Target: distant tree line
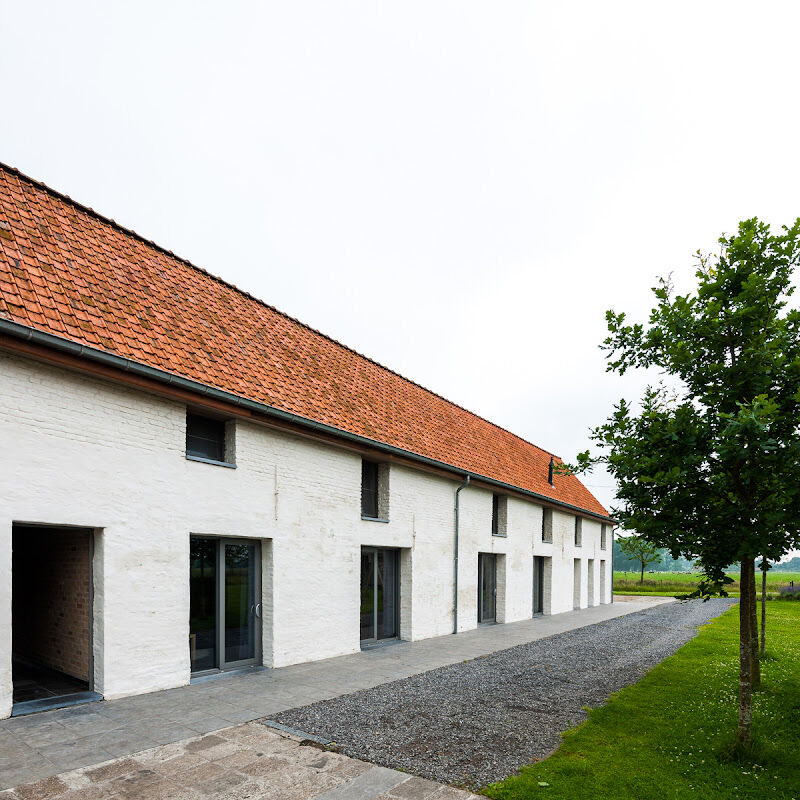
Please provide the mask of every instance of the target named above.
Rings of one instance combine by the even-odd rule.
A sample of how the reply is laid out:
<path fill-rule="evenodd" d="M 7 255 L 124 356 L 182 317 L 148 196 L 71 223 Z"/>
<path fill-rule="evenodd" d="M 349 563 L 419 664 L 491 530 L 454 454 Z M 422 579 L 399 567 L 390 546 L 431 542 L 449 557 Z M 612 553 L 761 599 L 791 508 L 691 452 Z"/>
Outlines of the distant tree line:
<path fill-rule="evenodd" d="M 673 558 L 667 550 L 662 548 L 657 551 L 661 561 L 647 565 L 647 572 L 686 572 L 692 569 L 695 565 L 694 561 L 683 557 Z M 640 561 L 625 554 L 619 546 L 619 537 L 615 537 L 613 549 L 613 562 L 615 571 L 639 572 L 641 568 Z M 800 557 L 795 557 L 788 561 L 771 565 L 771 569 L 781 572 L 800 572 Z M 740 565 L 735 562 L 729 566 L 728 571 L 739 571 Z"/>
<path fill-rule="evenodd" d="M 800 557 L 793 557 L 791 560 L 777 564 L 773 564 L 771 568 L 776 571 L 787 572 L 800 572 Z"/>

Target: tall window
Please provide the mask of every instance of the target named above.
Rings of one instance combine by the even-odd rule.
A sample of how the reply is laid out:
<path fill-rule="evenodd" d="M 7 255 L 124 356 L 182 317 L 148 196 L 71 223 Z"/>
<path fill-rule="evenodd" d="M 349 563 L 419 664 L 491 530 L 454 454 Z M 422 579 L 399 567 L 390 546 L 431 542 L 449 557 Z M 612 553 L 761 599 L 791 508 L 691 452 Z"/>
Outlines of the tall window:
<path fill-rule="evenodd" d="M 574 543 L 576 547 L 582 547 L 582 518 L 578 517 L 575 517 L 575 524 Z"/>
<path fill-rule="evenodd" d="M 203 416 L 189 411 L 186 422 L 186 456 L 192 458 L 197 458 L 226 464 L 226 421 Z"/>
<path fill-rule="evenodd" d="M 543 508 L 542 521 L 542 541 L 550 544 L 553 540 L 553 510 L 549 508 Z"/>
<path fill-rule="evenodd" d="M 362 459 L 361 509 L 362 516 L 373 518 L 379 518 L 379 464 Z"/>
<path fill-rule="evenodd" d="M 600 546 L 601 550 L 607 549 L 607 525 L 602 523 L 601 528 L 601 533 Z"/>
<path fill-rule="evenodd" d="M 492 518 L 491 531 L 493 536 L 501 536 L 505 537 L 507 534 L 507 497 L 493 493 L 492 500 Z"/>

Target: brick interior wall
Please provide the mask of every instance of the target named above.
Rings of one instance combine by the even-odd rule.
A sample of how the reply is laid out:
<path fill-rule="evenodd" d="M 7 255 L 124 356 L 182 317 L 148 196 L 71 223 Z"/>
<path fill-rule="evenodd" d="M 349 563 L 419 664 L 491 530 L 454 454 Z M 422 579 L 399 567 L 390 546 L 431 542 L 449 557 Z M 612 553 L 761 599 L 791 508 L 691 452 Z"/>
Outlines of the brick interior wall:
<path fill-rule="evenodd" d="M 14 526 L 13 534 L 12 599 L 13 650 L 14 654 L 89 682 L 90 656 L 91 594 L 90 582 L 91 532 L 84 530 Z"/>

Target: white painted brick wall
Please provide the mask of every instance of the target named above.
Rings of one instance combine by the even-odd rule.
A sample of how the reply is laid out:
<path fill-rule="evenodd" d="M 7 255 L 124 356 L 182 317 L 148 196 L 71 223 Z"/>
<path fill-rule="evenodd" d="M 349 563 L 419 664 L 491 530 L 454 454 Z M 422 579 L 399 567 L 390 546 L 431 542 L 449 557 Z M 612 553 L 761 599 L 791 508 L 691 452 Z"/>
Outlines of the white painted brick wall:
<path fill-rule="evenodd" d="M 389 470 L 390 522 L 362 521 L 360 514 L 361 459 L 355 454 L 247 422 L 236 422 L 236 470 L 185 460 L 185 405 L 5 354 L 0 356 L 0 718 L 11 713 L 11 537 L 13 521 L 86 526 L 97 529 L 94 563 L 94 688 L 109 698 L 185 684 L 189 679 L 189 534 L 254 538 L 263 541 L 264 664 L 278 666 L 358 651 L 360 552 L 362 544 L 401 548 L 401 634 L 412 641 L 453 632 L 454 492 L 459 482 L 393 464 Z M 610 559 L 611 550 L 599 550 L 600 524 L 584 520 L 582 548 L 573 548 L 573 515 L 555 511 L 553 544 L 541 543 L 541 508 L 530 501 L 508 498 L 507 538 L 491 536 L 492 492 L 470 486 L 461 493 L 459 631 L 477 627 L 477 557 L 480 551 L 504 555 L 504 579 L 498 595 L 498 620 L 508 622 L 531 618 L 533 555 L 550 557 L 552 596 L 544 599 L 547 614 L 572 610 L 572 558 L 586 559 L 595 558 L 596 602 L 610 601 L 610 560 L 605 599 L 599 596 L 600 559 Z"/>

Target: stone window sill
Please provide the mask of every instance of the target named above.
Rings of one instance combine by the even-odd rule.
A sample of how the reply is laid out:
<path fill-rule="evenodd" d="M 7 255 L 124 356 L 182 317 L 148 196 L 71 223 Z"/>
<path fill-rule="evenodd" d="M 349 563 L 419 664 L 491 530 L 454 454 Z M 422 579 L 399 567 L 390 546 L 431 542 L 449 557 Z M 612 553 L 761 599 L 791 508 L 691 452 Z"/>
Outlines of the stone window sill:
<path fill-rule="evenodd" d="M 186 460 L 209 464 L 211 465 L 220 466 L 232 469 L 236 469 L 236 464 L 232 463 L 219 461 L 191 455 L 187 454 L 186 456 Z"/>
<path fill-rule="evenodd" d="M 389 523 L 389 519 L 375 517 L 369 516 L 362 514 L 361 519 L 365 521 L 369 521 L 383 523 Z"/>

